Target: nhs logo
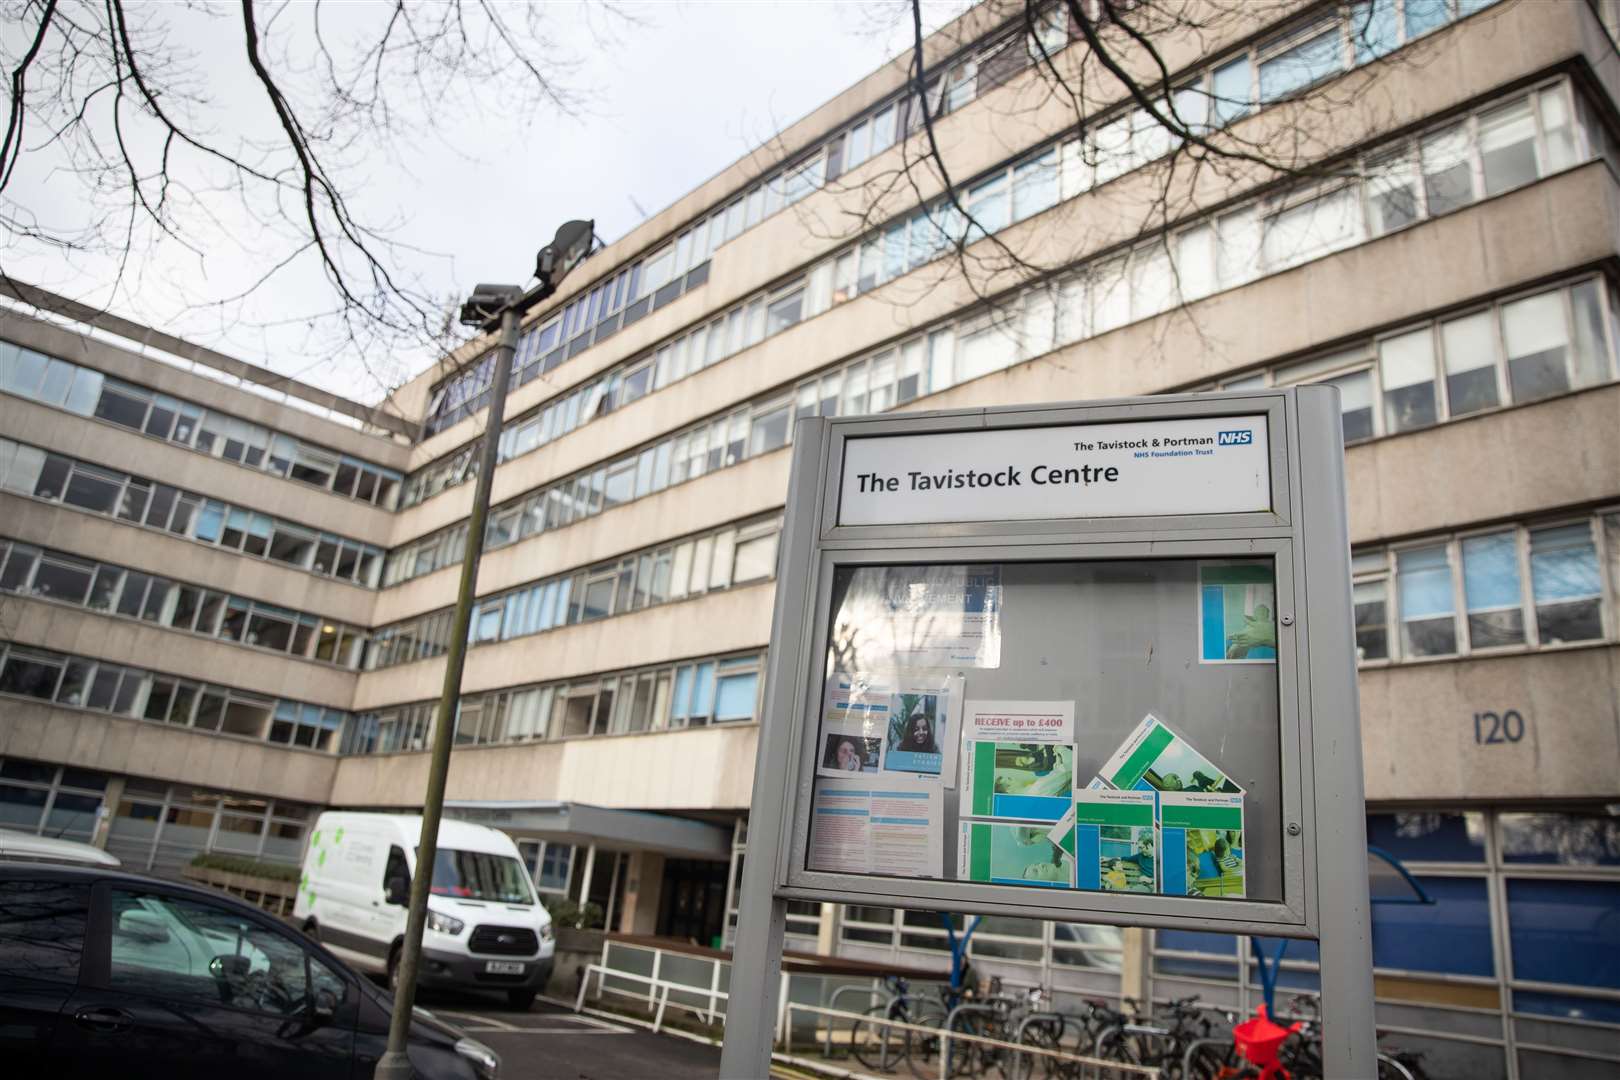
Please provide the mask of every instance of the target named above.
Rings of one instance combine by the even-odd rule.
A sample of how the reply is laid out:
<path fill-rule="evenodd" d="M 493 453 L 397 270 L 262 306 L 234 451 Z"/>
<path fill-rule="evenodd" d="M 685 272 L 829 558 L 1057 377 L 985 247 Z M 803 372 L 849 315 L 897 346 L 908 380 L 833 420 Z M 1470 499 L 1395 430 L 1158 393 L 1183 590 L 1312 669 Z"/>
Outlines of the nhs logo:
<path fill-rule="evenodd" d="M 1253 441 L 1253 430 L 1230 430 L 1218 432 L 1218 445 L 1222 446 L 1233 445 L 1251 445 Z"/>

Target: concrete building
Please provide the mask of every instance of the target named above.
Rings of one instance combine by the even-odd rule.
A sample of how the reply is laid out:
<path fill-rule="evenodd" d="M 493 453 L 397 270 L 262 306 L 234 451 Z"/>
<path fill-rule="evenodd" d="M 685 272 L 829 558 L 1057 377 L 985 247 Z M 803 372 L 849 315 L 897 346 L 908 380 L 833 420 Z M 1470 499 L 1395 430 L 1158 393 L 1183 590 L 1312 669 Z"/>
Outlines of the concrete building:
<path fill-rule="evenodd" d="M 1075 66 L 1086 47 L 1057 16 L 1029 35 L 1017 10 L 981 5 L 928 41 L 938 137 L 966 203 L 1002 245 L 1051 271 L 1015 279 L 940 256 L 936 179 L 914 166 L 915 185 L 883 182 L 919 153 L 904 60 L 876 72 L 583 263 L 526 328 L 514 370 L 449 785 L 454 811 L 517 834 L 548 894 L 598 902 L 612 929 L 709 941 L 728 935 L 750 790 L 793 418 L 1331 381 L 1344 397 L 1370 837 L 1405 862 L 1440 903 L 1377 911 L 1379 1018 L 1403 1045 L 1427 1049 L 1434 1076 L 1620 1075 L 1620 328 L 1620 68 L 1612 1 L 1377 0 L 1371 5 L 1264 8 L 1162 46 L 1181 104 L 1255 137 L 1297 129 L 1319 169 L 1308 186 L 1221 168 L 1185 181 L 1164 167 L 1174 143 L 1119 91 L 1077 125 L 1031 56 Z M 160 334 L 39 297 L 55 318 L 7 310 L 0 328 L 0 824 L 97 840 L 135 866 L 171 873 L 200 849 L 295 861 L 319 807 L 411 809 L 421 793 L 490 374 L 483 341 L 407 385 L 375 413 Z M 974 942 L 979 969 L 1075 992 L 1252 1001 L 1255 974 L 1232 937 L 989 920 Z M 791 943 L 866 959 L 938 963 L 944 931 L 918 913 L 795 905 Z M 1311 986 L 1314 953 L 1296 945 L 1284 985 Z M 1299 105 L 1307 90 L 1337 103 L 1326 116 Z"/>

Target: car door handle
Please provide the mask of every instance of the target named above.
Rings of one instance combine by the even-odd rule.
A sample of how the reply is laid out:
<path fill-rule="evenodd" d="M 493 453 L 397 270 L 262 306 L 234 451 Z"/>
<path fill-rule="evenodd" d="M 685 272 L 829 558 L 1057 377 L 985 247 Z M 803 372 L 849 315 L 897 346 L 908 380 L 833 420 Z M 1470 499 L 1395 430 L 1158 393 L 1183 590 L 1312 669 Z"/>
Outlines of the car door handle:
<path fill-rule="evenodd" d="M 86 1007 L 78 1010 L 74 1015 L 75 1021 L 83 1027 L 93 1031 L 104 1033 L 114 1033 L 128 1030 L 133 1024 L 133 1017 L 123 1010 L 110 1007 Z"/>

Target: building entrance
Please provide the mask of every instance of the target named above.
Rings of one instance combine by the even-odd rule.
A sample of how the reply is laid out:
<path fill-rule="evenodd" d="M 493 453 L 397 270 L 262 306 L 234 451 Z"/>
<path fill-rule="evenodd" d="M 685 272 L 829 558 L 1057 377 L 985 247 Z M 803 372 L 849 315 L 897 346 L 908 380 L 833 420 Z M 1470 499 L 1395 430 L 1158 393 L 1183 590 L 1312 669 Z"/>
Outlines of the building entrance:
<path fill-rule="evenodd" d="M 700 945 L 718 948 L 722 946 L 728 866 L 725 862 L 668 858 L 665 862 L 656 932 L 660 936 L 692 941 Z"/>

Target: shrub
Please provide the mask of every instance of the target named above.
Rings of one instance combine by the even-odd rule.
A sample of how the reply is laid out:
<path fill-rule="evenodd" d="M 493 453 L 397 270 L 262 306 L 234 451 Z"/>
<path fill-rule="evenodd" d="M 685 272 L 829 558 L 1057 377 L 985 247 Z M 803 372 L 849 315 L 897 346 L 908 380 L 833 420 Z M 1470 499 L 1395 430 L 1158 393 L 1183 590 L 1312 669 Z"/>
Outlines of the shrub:
<path fill-rule="evenodd" d="M 301 872 L 299 866 L 263 861 L 245 856 L 216 853 L 200 853 L 191 860 L 190 866 L 295 883 L 300 880 Z"/>
<path fill-rule="evenodd" d="M 570 899 L 560 898 L 547 898 L 542 901 L 557 928 L 584 929 L 601 929 L 604 924 L 604 912 L 600 906 L 592 902 L 588 902 L 582 907 Z"/>

